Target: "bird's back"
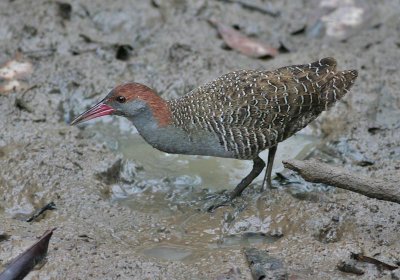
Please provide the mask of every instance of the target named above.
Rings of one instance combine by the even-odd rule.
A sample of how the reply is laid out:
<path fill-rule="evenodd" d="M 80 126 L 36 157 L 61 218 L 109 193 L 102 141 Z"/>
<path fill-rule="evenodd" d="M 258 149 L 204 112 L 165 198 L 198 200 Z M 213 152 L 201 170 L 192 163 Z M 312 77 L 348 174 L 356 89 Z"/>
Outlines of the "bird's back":
<path fill-rule="evenodd" d="M 289 66 L 270 71 L 244 70 L 228 73 L 176 100 L 168 101 L 171 109 L 174 125 L 183 129 L 190 135 L 201 135 L 201 131 L 211 132 L 216 136 L 225 150 L 234 152 L 236 158 L 247 159 L 252 159 L 262 151 L 289 137 L 315 119 L 320 113 L 328 108 L 345 95 L 358 76 L 355 70 L 336 72 L 336 60 L 332 58 L 325 58 L 310 64 Z"/>

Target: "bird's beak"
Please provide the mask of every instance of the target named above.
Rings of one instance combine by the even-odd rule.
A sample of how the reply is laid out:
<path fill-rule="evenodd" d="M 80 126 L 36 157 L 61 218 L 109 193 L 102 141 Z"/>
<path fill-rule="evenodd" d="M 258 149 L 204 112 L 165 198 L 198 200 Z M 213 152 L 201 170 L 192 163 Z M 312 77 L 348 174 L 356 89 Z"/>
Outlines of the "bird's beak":
<path fill-rule="evenodd" d="M 112 113 L 116 110 L 102 101 L 97 104 L 88 110 L 81 114 L 70 123 L 70 125 L 74 125 L 92 119 L 112 114 Z"/>

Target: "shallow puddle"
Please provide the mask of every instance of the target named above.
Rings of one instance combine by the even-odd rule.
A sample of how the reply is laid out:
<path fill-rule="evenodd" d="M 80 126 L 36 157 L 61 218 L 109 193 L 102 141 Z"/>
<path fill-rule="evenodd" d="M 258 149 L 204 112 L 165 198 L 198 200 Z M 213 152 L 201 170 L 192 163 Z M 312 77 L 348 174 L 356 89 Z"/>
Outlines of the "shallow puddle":
<path fill-rule="evenodd" d="M 236 208 L 227 207 L 222 210 L 212 214 L 199 211 L 202 205 L 218 191 L 234 188 L 239 181 L 249 173 L 252 167 L 252 161 L 247 161 L 210 157 L 166 154 L 153 148 L 148 144 L 136 133 L 109 123 L 98 122 L 84 130 L 85 134 L 93 135 L 97 139 L 104 142 L 117 152 L 122 154 L 124 159 L 135 163 L 134 183 L 126 183 L 118 182 L 112 185 L 110 198 L 113 202 L 127 206 L 136 211 L 160 217 L 163 221 L 163 225 L 151 225 L 140 238 L 140 248 L 135 249 L 139 253 L 149 257 L 169 261 L 182 261 L 189 262 L 206 257 L 216 250 L 227 250 L 272 243 L 277 241 L 283 236 L 273 232 L 290 226 L 287 222 L 288 218 L 281 218 L 294 213 L 286 213 L 282 205 L 273 210 L 268 209 L 269 205 L 264 204 L 258 209 L 260 194 L 252 193 L 248 200 L 238 201 L 243 205 Z M 301 133 L 280 144 L 275 160 L 274 173 L 283 171 L 282 160 L 290 158 L 304 158 L 311 153 L 319 139 L 313 136 Z M 259 185 L 264 177 L 262 173 L 255 182 Z M 266 159 L 268 151 L 261 153 L 262 158 Z M 257 188 L 252 188 L 251 192 L 258 192 Z M 246 208 L 245 204 L 249 202 L 252 206 Z"/>
<path fill-rule="evenodd" d="M 175 246 L 171 246 L 163 245 L 164 246 L 160 246 L 147 249 L 143 250 L 142 253 L 147 256 L 154 258 L 157 258 L 169 261 L 176 261 L 183 260 L 193 254 L 190 250 L 184 248 L 180 248 Z"/>

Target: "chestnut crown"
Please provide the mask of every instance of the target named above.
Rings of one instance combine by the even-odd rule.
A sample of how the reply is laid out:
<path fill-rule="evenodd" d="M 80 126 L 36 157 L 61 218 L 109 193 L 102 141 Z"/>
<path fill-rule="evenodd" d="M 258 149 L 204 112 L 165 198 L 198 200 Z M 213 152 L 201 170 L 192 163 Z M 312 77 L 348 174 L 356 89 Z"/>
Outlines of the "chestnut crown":
<path fill-rule="evenodd" d="M 136 83 L 126 83 L 128 84 L 123 84 L 116 87 L 100 102 L 85 112 L 80 115 L 70 123 L 72 125 L 86 121 L 95 118 L 107 115 L 117 115 L 124 116 L 130 119 L 134 119 L 137 115 L 142 113 L 147 110 L 149 110 L 159 126 L 164 126 L 170 123 L 170 111 L 167 102 L 157 95 L 154 90 L 142 84 Z"/>

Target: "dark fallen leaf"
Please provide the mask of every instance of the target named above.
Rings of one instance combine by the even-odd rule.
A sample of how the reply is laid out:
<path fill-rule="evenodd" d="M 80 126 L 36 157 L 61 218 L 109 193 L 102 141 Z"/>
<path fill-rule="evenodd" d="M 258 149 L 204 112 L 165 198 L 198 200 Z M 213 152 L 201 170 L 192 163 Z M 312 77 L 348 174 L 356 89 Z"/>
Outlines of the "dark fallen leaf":
<path fill-rule="evenodd" d="M 356 260 L 358 261 L 365 262 L 373 264 L 384 269 L 391 270 L 395 270 L 399 268 L 399 267 L 388 264 L 374 258 L 366 256 L 361 253 L 357 254 L 358 253 L 351 253 L 351 258 Z"/>
<path fill-rule="evenodd" d="M 54 202 L 51 202 L 49 203 L 35 212 L 30 218 L 25 221 L 30 222 L 31 222 L 36 219 L 42 214 L 46 211 L 48 210 L 52 210 L 56 209 L 56 206 Z"/>
<path fill-rule="evenodd" d="M 248 56 L 257 58 L 270 57 L 274 57 L 278 54 L 278 50 L 270 46 L 265 43 L 255 39 L 250 38 L 240 32 L 229 26 L 222 24 L 217 21 L 213 20 L 208 21 L 214 26 L 215 26 L 226 44 L 231 48 L 243 54 Z"/>
<path fill-rule="evenodd" d="M 47 230 L 39 240 L 25 251 L 22 253 L 12 261 L 0 275 L 0 280 L 10 280 L 23 279 L 34 267 L 38 263 L 43 260 L 47 253 L 49 241 L 51 237 L 53 232 L 57 228 L 53 228 L 52 230 Z"/>

